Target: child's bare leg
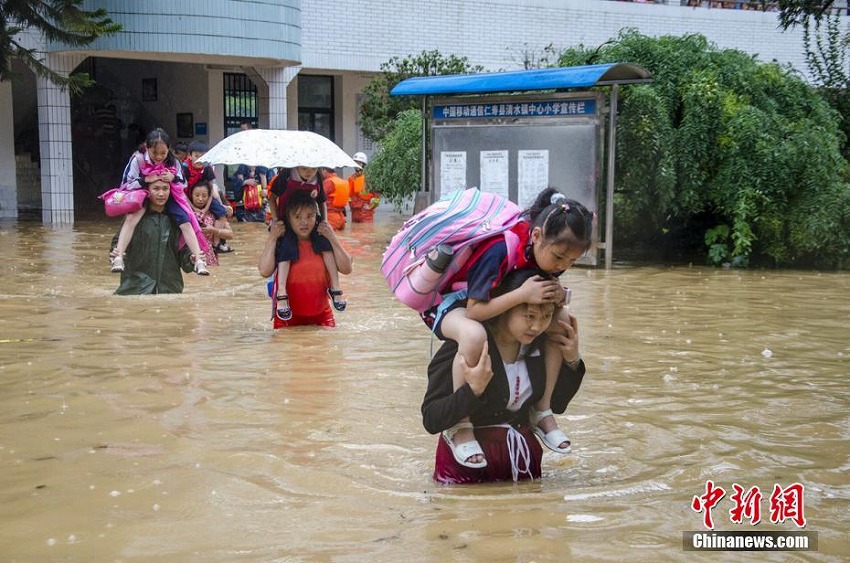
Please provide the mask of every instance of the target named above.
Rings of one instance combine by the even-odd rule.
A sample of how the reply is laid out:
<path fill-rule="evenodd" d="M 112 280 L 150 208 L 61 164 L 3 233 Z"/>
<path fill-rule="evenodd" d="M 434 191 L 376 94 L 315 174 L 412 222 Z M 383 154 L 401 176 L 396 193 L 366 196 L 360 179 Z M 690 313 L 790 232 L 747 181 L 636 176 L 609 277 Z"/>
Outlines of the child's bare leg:
<path fill-rule="evenodd" d="M 328 274 L 330 279 L 331 289 L 338 290 L 340 289 L 340 282 L 339 273 L 333 252 L 323 252 L 322 257 Z"/>
<path fill-rule="evenodd" d="M 560 350 L 556 344 L 547 341 L 545 348 L 545 384 L 543 396 L 534 408 L 540 413 L 551 408 L 551 398 L 562 367 L 563 361 Z M 563 331 L 558 323 L 558 319 L 569 321 L 569 315 L 566 307 L 558 310 L 547 332 L 551 334 Z M 559 428 L 553 414 L 540 419 L 538 425 L 544 433 L 548 433 Z M 567 448 L 570 444 L 569 440 L 560 442 L 559 448 Z"/>
<path fill-rule="evenodd" d="M 277 296 L 276 294 L 278 316 L 283 320 L 288 320 L 292 314 L 288 296 L 286 292 L 286 286 L 291 265 L 290 261 L 283 261 L 278 263 L 277 268 Z"/>
<path fill-rule="evenodd" d="M 223 229 L 225 225 L 225 218 L 220 218 L 215 220 L 213 226 L 219 229 Z M 216 233 L 212 238 L 212 246 L 215 247 L 224 240 L 218 235 Z"/>
<path fill-rule="evenodd" d="M 461 358 L 465 360 L 468 365 L 474 365 L 480 357 L 487 338 L 486 332 L 482 324 L 466 317 L 466 308 L 457 308 L 447 313 L 443 318 L 440 325 L 443 336 L 458 343 L 458 350 L 452 363 L 452 375 L 453 387 L 455 391 L 467 383 L 462 369 Z M 475 440 L 473 428 L 460 428 L 456 433 L 453 441 L 457 444 L 461 444 Z M 467 458 L 467 462 L 476 463 L 485 460 L 483 455 L 477 454 Z M 470 418 L 466 417 L 458 422 L 468 422 Z"/>
<path fill-rule="evenodd" d="M 328 274 L 330 279 L 330 288 L 329 293 L 333 302 L 334 308 L 340 311 L 345 310 L 347 302 L 341 298 L 343 293 L 340 286 L 339 273 L 336 261 L 333 252 L 323 252 L 322 257 Z"/>
<path fill-rule="evenodd" d="M 145 212 L 145 207 L 135 212 L 126 214 L 120 230 L 118 240 L 115 248 L 112 253 L 112 261 L 113 271 L 123 271 L 124 267 L 123 262 L 123 258 L 127 248 L 133 236 L 135 229 Z"/>
<path fill-rule="evenodd" d="M 440 327 L 443 337 L 458 342 L 458 350 L 453 363 L 452 375 L 455 391 L 466 383 L 460 364 L 460 357 L 463 357 L 468 365 L 474 365 L 480 357 L 487 338 L 486 332 L 482 324 L 467 317 L 465 308 L 457 308 L 446 313 L 441 322 Z"/>
<path fill-rule="evenodd" d="M 195 272 L 201 275 L 209 275 L 206 266 L 197 236 L 190 221 L 179 225 L 182 234 L 186 243 L 195 259 Z"/>
<path fill-rule="evenodd" d="M 197 236 L 190 222 L 186 222 L 179 225 L 182 234 L 186 243 L 193 255 L 197 256 L 202 254 Z"/>

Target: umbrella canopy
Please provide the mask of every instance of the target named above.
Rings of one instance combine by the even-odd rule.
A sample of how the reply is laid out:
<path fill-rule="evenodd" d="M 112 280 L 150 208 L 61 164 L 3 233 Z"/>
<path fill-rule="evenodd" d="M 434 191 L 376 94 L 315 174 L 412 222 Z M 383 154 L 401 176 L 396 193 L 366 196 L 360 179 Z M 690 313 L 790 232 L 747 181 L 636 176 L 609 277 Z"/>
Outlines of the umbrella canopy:
<path fill-rule="evenodd" d="M 341 167 L 360 168 L 339 146 L 325 137 L 315 133 L 306 131 L 251 129 L 230 135 L 211 148 L 198 160 L 214 164 L 238 165 L 242 164 L 272 168 L 277 167 L 289 168 L 299 166 L 336 168 Z"/>

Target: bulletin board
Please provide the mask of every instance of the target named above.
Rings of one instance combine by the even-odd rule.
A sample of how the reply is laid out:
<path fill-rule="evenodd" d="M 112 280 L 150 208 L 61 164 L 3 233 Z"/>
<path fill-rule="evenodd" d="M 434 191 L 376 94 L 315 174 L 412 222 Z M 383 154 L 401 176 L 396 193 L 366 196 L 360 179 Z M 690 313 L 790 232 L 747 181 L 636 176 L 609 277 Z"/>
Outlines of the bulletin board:
<path fill-rule="evenodd" d="M 556 187 L 567 196 L 580 202 L 593 212 L 598 208 L 604 136 L 603 96 L 599 93 L 583 92 L 579 94 L 551 94 L 544 96 L 469 97 L 434 100 L 430 108 L 431 126 L 431 158 L 429 176 L 430 191 L 434 201 L 453 189 L 472 187 L 506 196 L 524 209 L 531 204 L 538 193 L 549 186 Z"/>

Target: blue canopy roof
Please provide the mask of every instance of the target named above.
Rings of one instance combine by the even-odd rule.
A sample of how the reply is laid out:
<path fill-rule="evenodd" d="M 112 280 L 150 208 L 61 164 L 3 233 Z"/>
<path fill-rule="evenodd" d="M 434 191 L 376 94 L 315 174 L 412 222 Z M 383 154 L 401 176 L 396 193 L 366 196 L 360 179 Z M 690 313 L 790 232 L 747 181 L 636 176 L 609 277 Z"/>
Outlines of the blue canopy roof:
<path fill-rule="evenodd" d="M 642 67 L 629 63 L 604 64 L 475 74 L 429 76 L 409 78 L 401 82 L 391 90 L 391 95 L 439 95 L 489 93 L 578 88 L 629 83 L 650 82 L 652 78 L 651 73 Z"/>

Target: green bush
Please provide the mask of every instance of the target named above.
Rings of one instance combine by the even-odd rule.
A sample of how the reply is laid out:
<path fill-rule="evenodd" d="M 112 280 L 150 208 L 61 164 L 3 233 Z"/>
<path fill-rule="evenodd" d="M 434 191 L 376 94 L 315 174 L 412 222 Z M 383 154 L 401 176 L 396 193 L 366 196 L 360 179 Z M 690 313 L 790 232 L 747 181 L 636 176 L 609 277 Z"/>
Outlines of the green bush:
<path fill-rule="evenodd" d="M 850 188 L 846 182 L 849 166 L 840 153 L 844 139 L 839 115 L 814 90 L 789 69 L 759 62 L 743 52 L 717 49 L 700 35 L 652 38 L 627 29 L 615 40 L 593 50 L 580 47 L 562 52 L 559 61 L 560 66 L 609 62 L 631 62 L 646 67 L 653 75 L 653 83 L 622 88 L 617 137 L 615 234 L 647 248 L 678 244 L 678 252 L 699 252 L 711 262 L 789 264 L 838 267 L 847 259 L 850 242 Z"/>
<path fill-rule="evenodd" d="M 394 57 L 381 65 L 381 71 L 363 90 L 364 99 L 359 111 L 358 122 L 365 137 L 377 142 L 382 142 L 393 126 L 393 122 L 401 112 L 411 109 L 417 109 L 421 107 L 422 96 L 390 96 L 390 92 L 399 82 L 412 77 L 476 73 L 484 69 L 479 65 L 470 65 L 467 58 L 453 55 L 444 56 L 437 49 L 402 58 Z"/>

